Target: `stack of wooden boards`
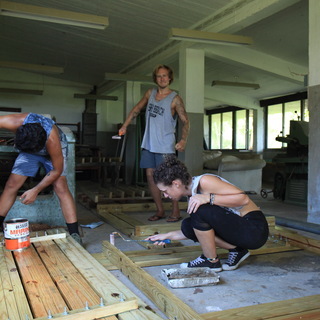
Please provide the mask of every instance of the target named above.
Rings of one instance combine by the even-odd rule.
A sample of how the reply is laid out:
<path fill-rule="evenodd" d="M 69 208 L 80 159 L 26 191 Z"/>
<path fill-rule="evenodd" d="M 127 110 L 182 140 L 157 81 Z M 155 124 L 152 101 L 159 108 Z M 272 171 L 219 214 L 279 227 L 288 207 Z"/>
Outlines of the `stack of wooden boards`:
<path fill-rule="evenodd" d="M 85 193 L 80 193 L 78 196 L 78 201 L 86 206 L 95 208 L 97 204 L 108 204 L 116 202 L 119 203 L 129 203 L 142 201 L 143 202 L 149 201 L 153 200 L 147 187 L 139 186 L 128 186 L 120 184 L 116 186 L 109 186 L 99 187 L 98 190 L 91 191 L 87 190 Z"/>
<path fill-rule="evenodd" d="M 106 320 L 136 320 L 145 319 L 155 320 L 162 319 L 148 306 L 143 302 L 99 263 L 82 247 L 69 236 L 65 236 L 64 230 L 58 230 L 59 233 L 46 236 L 32 237 L 30 247 L 20 252 L 16 251 L 8 251 L 2 246 L 0 252 L 0 320 L 23 320 L 30 319 L 42 320 L 46 319 L 85 320 L 101 319 Z"/>

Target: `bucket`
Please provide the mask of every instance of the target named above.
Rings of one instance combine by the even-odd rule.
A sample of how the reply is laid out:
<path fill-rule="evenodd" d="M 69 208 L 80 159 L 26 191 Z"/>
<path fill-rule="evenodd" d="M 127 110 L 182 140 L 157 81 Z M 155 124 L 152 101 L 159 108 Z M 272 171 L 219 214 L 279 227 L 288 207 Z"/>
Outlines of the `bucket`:
<path fill-rule="evenodd" d="M 21 251 L 29 247 L 30 246 L 29 223 L 27 219 L 19 218 L 14 219 L 8 220 L 3 223 L 4 229 L 5 246 L 7 250 L 14 251 Z"/>

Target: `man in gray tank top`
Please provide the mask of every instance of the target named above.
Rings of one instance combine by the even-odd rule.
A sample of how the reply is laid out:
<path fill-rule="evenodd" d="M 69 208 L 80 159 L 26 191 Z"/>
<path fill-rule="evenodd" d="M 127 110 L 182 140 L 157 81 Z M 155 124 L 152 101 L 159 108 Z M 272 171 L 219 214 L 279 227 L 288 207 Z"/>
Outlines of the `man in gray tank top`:
<path fill-rule="evenodd" d="M 124 135 L 130 122 L 138 116 L 142 109 L 146 108 L 146 125 L 143 140 L 141 145 L 142 149 L 140 167 L 146 169 L 146 174 L 149 188 L 157 208 L 157 213 L 148 219 L 151 221 L 156 221 L 165 217 L 164 209 L 162 204 L 161 193 L 153 181 L 153 171 L 158 165 L 164 161 L 165 155 L 184 151 L 186 144 L 189 131 L 189 121 L 182 98 L 176 92 L 172 91 L 169 87 L 173 80 L 173 72 L 171 68 L 165 65 L 158 65 L 153 72 L 153 81 L 157 84 L 157 88 L 147 90 L 142 98 L 133 108 L 119 131 L 119 135 Z M 181 220 L 180 212 L 177 201 L 173 201 L 172 213 L 167 220 L 169 222 L 175 222 Z M 176 144 L 176 126 L 178 117 L 182 123 L 181 139 Z"/>

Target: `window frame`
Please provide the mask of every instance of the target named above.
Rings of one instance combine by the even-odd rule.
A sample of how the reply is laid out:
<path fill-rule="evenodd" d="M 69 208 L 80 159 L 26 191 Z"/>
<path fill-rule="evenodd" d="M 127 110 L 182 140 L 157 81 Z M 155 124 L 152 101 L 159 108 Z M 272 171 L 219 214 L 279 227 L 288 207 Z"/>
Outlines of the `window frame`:
<path fill-rule="evenodd" d="M 282 129 L 281 127 L 282 136 L 284 137 L 286 136 L 284 131 L 285 127 L 285 104 L 291 102 L 300 101 L 300 109 L 301 121 L 305 121 L 305 115 L 306 101 L 308 98 L 308 94 L 306 90 L 305 92 L 301 92 L 289 95 L 277 97 L 269 99 L 260 100 L 260 107 L 264 107 L 264 121 L 265 125 L 264 140 L 264 151 L 271 151 L 286 150 L 286 143 L 282 141 L 281 147 L 277 148 L 268 148 L 268 106 L 278 105 L 277 104 L 281 105 L 282 121 Z"/>
<path fill-rule="evenodd" d="M 249 129 L 249 125 L 250 121 L 249 119 L 250 113 L 250 109 L 243 108 L 235 106 L 227 106 L 225 107 L 219 107 L 215 109 L 207 110 L 205 111 L 205 115 L 209 117 L 208 120 L 208 128 L 209 126 L 208 135 L 208 150 L 224 150 L 229 151 L 248 150 L 250 144 Z M 232 149 L 224 149 L 220 148 L 216 149 L 211 148 L 212 143 L 211 139 L 212 131 L 212 119 L 211 115 L 220 114 L 220 141 L 219 143 L 222 147 L 223 137 L 222 130 L 223 118 L 223 114 L 228 112 L 232 112 Z M 236 111 L 246 110 L 245 118 L 246 116 L 246 131 L 245 144 L 245 148 L 241 148 L 237 149 L 236 147 L 237 141 L 236 142 L 237 136 L 237 122 Z"/>

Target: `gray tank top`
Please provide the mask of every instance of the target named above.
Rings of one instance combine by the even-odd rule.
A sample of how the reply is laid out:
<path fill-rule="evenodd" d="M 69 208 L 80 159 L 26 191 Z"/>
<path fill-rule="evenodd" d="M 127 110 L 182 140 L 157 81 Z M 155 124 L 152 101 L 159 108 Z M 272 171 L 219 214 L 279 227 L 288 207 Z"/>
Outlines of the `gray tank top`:
<path fill-rule="evenodd" d="M 141 147 L 154 153 L 175 153 L 175 147 L 176 141 L 175 134 L 177 119 L 177 114 L 173 117 L 171 113 L 171 105 L 173 100 L 177 93 L 173 91 L 166 97 L 160 101 L 156 101 L 155 97 L 158 90 L 154 88 L 151 93 L 146 110 L 146 125 L 143 139 Z"/>

